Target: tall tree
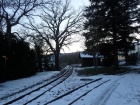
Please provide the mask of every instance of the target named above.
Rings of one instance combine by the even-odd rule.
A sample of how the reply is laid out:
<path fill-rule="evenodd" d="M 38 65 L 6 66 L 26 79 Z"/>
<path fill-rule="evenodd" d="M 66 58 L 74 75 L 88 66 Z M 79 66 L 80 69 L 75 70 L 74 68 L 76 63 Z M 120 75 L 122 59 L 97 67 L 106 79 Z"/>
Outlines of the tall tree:
<path fill-rule="evenodd" d="M 105 7 L 107 11 L 106 18 L 105 20 L 109 20 L 106 25 L 107 27 L 109 23 L 111 26 L 107 28 L 111 28 L 110 29 L 109 31 L 113 33 L 112 36 L 113 40 L 114 52 L 115 58 L 114 58 L 116 66 L 117 66 L 118 59 L 117 61 L 118 56 L 117 52 L 120 47 L 120 43 L 122 43 L 121 45 L 121 49 L 123 50 L 126 60 L 127 63 L 128 51 L 133 49 L 134 47 L 133 45 L 132 47 L 132 42 L 134 39 L 134 37 L 131 37 L 130 34 L 134 34 L 132 33 L 137 32 L 137 27 L 132 27 L 132 24 L 137 22 L 138 14 L 137 16 L 138 9 L 138 5 L 140 1 L 136 0 L 122 0 L 116 1 L 106 0 L 105 5 L 107 7 Z"/>
<path fill-rule="evenodd" d="M 89 22 L 88 25 L 86 21 L 87 26 L 93 27 L 98 27 L 100 31 L 98 32 L 102 33 L 100 39 L 100 41 L 103 41 L 103 38 L 109 40 L 113 45 L 114 62 L 114 66 L 116 70 L 118 67 L 118 49 L 119 49 L 118 45 L 119 45 L 118 43 L 123 41 L 124 43 L 125 44 L 121 46 L 121 49 L 125 49 L 123 50 L 126 54 L 125 54 L 127 57 L 127 52 L 131 48 L 127 46 L 131 46 L 132 41 L 132 37 L 128 36 L 136 30 L 136 28 L 131 26 L 132 24 L 136 22 L 137 14 L 137 8 L 139 1 L 135 0 L 119 0 L 115 1 L 109 0 L 90 0 L 91 4 L 86 11 L 87 11 L 87 15 L 84 16 L 88 17 L 88 22 L 91 18 L 92 21 L 99 21 L 98 24 L 92 23 Z M 97 29 L 92 30 L 94 29 L 90 28 L 94 33 L 96 30 Z M 91 12 L 88 12 L 89 11 Z M 110 38 L 107 38 L 108 37 Z"/>
<path fill-rule="evenodd" d="M 35 54 L 34 50 L 30 49 L 29 44 L 26 42 L 22 40 L 21 40 L 13 34 L 11 35 L 12 39 L 11 42 L 11 46 L 8 45 L 8 41 L 5 37 L 1 31 L 0 34 L 0 49 L 1 47 L 0 54 L 0 81 L 3 81 L 9 79 L 14 79 L 23 77 L 31 75 L 35 73 L 36 73 L 36 69 Z"/>
<path fill-rule="evenodd" d="M 107 39 L 105 35 L 103 34 L 105 33 L 104 30 L 105 29 L 103 25 L 105 24 L 103 24 L 104 22 L 104 14 L 103 10 L 104 8 L 104 4 L 103 0 L 90 0 L 91 3 L 90 6 L 86 7 L 83 15 L 85 16 L 87 20 L 86 20 L 84 24 L 84 29 L 85 27 L 86 32 L 83 34 L 86 39 L 85 44 L 87 48 L 87 52 L 91 53 L 91 55 L 92 53 L 94 57 L 95 55 L 96 53 L 97 55 L 99 48 L 98 49 L 99 45 L 99 44 L 104 43 Z M 94 62 L 94 66 L 96 63 L 97 62 Z"/>
<path fill-rule="evenodd" d="M 43 38 L 43 39 L 48 45 L 50 49 L 55 55 L 55 65 L 57 70 L 59 70 L 59 55 L 60 51 L 63 47 L 68 45 L 72 43 L 73 43 L 72 36 L 79 32 L 82 28 L 80 27 L 82 27 L 81 22 L 82 24 L 83 17 L 81 16 L 81 12 L 78 12 L 78 13 L 71 8 L 70 5 L 70 1 L 68 0 L 64 1 L 60 0 L 52 0 L 50 4 L 44 9 L 43 10 L 42 14 L 40 15 L 39 16 L 42 22 L 40 24 L 36 25 L 30 20 L 30 24 L 28 26 L 31 30 L 35 32 Z"/>
<path fill-rule="evenodd" d="M 39 7 L 43 6 L 45 3 L 45 1 L 43 0 L 0 0 L 0 20 L 1 26 L 0 28 L 3 28 L 3 32 L 5 29 L 5 32 L 8 38 L 10 36 L 12 31 L 12 27 L 15 26 L 21 22 L 20 20 L 25 17 L 29 17 L 32 16 L 34 11 Z"/>
<path fill-rule="evenodd" d="M 43 50 L 44 44 L 42 40 L 43 39 L 38 38 L 34 38 L 33 41 L 34 45 L 37 58 L 37 66 L 39 71 L 42 72 L 43 70 L 43 52 L 46 52 L 44 51 Z"/>

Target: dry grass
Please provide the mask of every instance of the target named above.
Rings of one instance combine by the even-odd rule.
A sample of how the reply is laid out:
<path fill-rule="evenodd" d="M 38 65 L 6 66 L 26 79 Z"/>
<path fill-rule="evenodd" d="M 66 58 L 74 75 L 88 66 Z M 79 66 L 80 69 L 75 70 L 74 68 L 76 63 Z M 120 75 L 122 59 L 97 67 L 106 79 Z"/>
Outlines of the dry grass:
<path fill-rule="evenodd" d="M 114 67 L 102 67 L 100 68 L 95 69 L 93 68 L 89 68 L 85 69 L 76 71 L 78 72 L 78 75 L 96 75 L 101 74 L 110 75 L 121 74 L 129 71 L 129 68 L 121 68 L 123 67 L 119 68 L 120 69 L 116 71 L 112 68 Z"/>

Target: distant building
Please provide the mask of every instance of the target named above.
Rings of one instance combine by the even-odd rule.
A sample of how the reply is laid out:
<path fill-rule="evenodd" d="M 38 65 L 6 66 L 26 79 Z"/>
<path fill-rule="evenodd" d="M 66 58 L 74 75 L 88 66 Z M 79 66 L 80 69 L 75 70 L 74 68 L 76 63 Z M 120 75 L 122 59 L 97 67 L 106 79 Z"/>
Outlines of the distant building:
<path fill-rule="evenodd" d="M 135 47 L 134 50 L 128 52 L 129 55 L 134 53 L 138 53 L 139 56 L 140 54 L 140 43 L 136 42 L 134 43 Z"/>
<path fill-rule="evenodd" d="M 95 55 L 95 57 L 92 57 L 94 56 L 89 54 L 82 52 L 81 53 L 80 51 L 79 56 L 81 59 L 81 66 L 94 66 L 94 63 L 97 58 L 97 66 L 100 66 L 101 64 L 101 56 L 99 54 Z M 96 58 L 96 59 L 95 60 L 95 58 Z"/>
<path fill-rule="evenodd" d="M 136 42 L 134 44 L 135 47 L 134 50 L 128 51 L 128 55 L 137 54 L 138 60 L 140 60 L 140 43 Z M 118 51 L 118 57 L 119 61 L 121 61 L 125 60 L 124 53 L 125 52 Z M 133 47 L 133 44 L 132 45 Z"/>
<path fill-rule="evenodd" d="M 51 66 L 55 66 L 55 55 L 54 54 L 50 54 L 49 56 L 49 60 L 48 65 Z"/>

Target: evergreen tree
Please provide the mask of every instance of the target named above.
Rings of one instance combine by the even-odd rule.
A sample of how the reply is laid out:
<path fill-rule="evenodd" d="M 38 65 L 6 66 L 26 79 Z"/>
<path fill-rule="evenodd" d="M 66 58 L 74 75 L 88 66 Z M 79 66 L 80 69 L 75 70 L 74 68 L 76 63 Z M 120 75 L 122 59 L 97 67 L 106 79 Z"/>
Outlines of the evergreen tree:
<path fill-rule="evenodd" d="M 2 33 L 0 30 L 0 49 L 1 47 L 0 54 L 0 82 L 5 80 L 5 76 L 6 68 L 7 64 L 6 66 L 8 52 L 8 44 L 4 37 L 3 31 Z"/>
<path fill-rule="evenodd" d="M 87 6 L 85 12 L 84 16 L 88 19 L 87 20 L 85 23 L 85 29 L 88 30 L 84 35 L 86 39 L 86 45 L 89 51 L 90 46 L 92 46 L 94 41 L 93 39 L 101 43 L 98 44 L 104 43 L 108 43 L 108 42 L 113 45 L 113 49 L 112 49 L 114 57 L 114 66 L 117 71 L 118 65 L 118 50 L 120 49 L 124 51 L 125 53 L 126 58 L 127 58 L 127 54 L 130 49 L 133 49 L 131 45 L 133 40 L 133 37 L 130 37 L 130 34 L 136 31 L 136 28 L 131 26 L 135 21 L 136 23 L 137 13 L 137 8 L 139 1 L 135 0 L 90 0 L 91 4 L 88 8 Z M 122 43 L 121 47 L 120 48 L 120 43 Z"/>
<path fill-rule="evenodd" d="M 10 79 L 14 79 L 24 77 L 29 76 L 36 73 L 36 61 L 35 63 L 36 56 L 35 51 L 31 49 L 30 48 L 28 43 L 22 40 L 21 40 L 13 34 L 11 34 L 11 44 L 9 47 L 8 39 L 5 37 L 4 33 L 0 32 L 0 49 L 1 47 L 0 54 L 0 82 L 3 81 Z"/>
<path fill-rule="evenodd" d="M 11 42 L 11 46 L 9 46 L 9 50 L 10 49 L 7 56 L 8 57 L 7 64 L 7 70 L 6 75 L 8 79 L 12 79 L 24 77 L 29 76 L 35 73 L 36 73 L 36 55 L 34 50 L 30 49 L 29 45 L 30 44 L 26 42 L 17 38 L 14 34 L 11 35 L 12 39 Z"/>
<path fill-rule="evenodd" d="M 103 24 L 99 24 L 103 22 L 103 18 L 104 14 L 102 11 L 103 6 L 102 1 L 103 0 L 99 1 L 101 0 L 95 0 L 97 1 L 90 0 L 91 4 L 88 8 L 87 6 L 84 13 L 84 15 L 87 19 L 84 25 L 86 32 L 83 34 L 86 39 L 85 44 L 86 48 L 87 47 L 86 51 L 94 56 L 96 55 L 99 49 L 98 49 L 100 42 L 101 44 L 100 39 L 102 39 L 104 38 L 104 34 L 103 29 L 104 31 Z M 94 61 L 94 65 L 96 65 L 97 64 L 95 59 Z M 96 69 L 96 66 L 95 67 Z"/>
<path fill-rule="evenodd" d="M 117 67 L 117 59 L 118 53 L 117 55 L 118 50 L 122 50 L 124 53 L 126 59 L 126 63 L 127 63 L 128 53 L 129 50 L 133 50 L 134 48 L 134 44 L 132 47 L 132 42 L 134 39 L 134 37 L 132 37 L 129 35 L 137 31 L 137 27 L 132 27 L 131 25 L 136 22 L 137 14 L 138 10 L 137 8 L 139 1 L 137 0 L 117 0 L 119 1 L 106 0 L 105 5 L 106 6 L 105 8 L 107 12 L 106 13 L 105 21 L 108 20 L 106 24 L 106 27 L 108 27 L 108 31 L 109 31 L 113 34 L 111 35 L 113 39 L 114 55 L 114 59 Z M 107 26 L 110 25 L 109 27 Z"/>
<path fill-rule="evenodd" d="M 43 68 L 43 63 L 42 65 L 43 61 L 42 63 L 43 58 L 42 60 L 43 56 L 43 51 L 40 45 L 36 44 L 35 45 L 35 49 L 37 57 L 37 67 L 40 72 L 44 71 L 43 70 L 42 66 Z"/>

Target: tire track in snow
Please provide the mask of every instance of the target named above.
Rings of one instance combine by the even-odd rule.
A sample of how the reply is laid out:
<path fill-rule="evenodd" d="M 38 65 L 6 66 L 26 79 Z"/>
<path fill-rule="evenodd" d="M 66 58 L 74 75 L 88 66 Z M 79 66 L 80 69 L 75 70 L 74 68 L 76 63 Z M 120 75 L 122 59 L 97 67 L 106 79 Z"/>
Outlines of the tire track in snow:
<path fill-rule="evenodd" d="M 89 90 L 85 93 L 81 95 L 70 103 L 67 105 L 72 105 L 74 103 L 78 100 L 85 96 L 89 93 L 95 89 L 99 87 L 107 82 L 111 81 L 109 80 L 111 79 L 107 80 L 99 84 L 93 88 Z"/>
<path fill-rule="evenodd" d="M 61 95 L 56 98 L 55 98 L 44 104 L 45 105 L 47 105 L 56 101 L 74 92 L 77 91 L 77 90 L 82 88 L 88 85 L 98 81 L 102 79 L 103 78 L 100 78 L 96 79 L 90 82 L 80 86 L 72 90 L 68 91 L 68 92 Z"/>
<path fill-rule="evenodd" d="M 106 105 L 106 103 L 109 99 L 111 95 L 119 85 L 121 83 L 117 83 L 120 79 L 124 78 L 124 76 L 120 78 L 115 81 L 108 86 L 105 90 L 103 90 L 105 91 L 100 94 L 99 95 L 95 100 L 96 101 L 92 102 L 92 104 L 90 105 Z"/>
<path fill-rule="evenodd" d="M 48 88 L 50 89 L 44 90 L 43 89 L 43 93 L 41 93 L 38 95 L 34 97 L 31 96 L 30 99 L 29 97 L 27 102 L 22 102 L 22 105 L 24 105 L 24 103 L 26 103 L 30 102 L 35 99 L 39 97 L 44 94 L 44 93 L 48 91 L 52 88 L 59 84 L 69 77 L 72 73 L 72 69 L 71 71 L 72 67 L 68 67 L 70 68 L 68 69 L 67 70 L 63 72 L 64 73 L 57 76 L 59 77 L 57 77 L 53 80 L 48 83 L 45 84 L 40 87 L 37 87 L 37 88 L 30 91 L 24 94 L 23 92 L 23 95 L 20 95 L 16 97 L 13 97 L 11 100 L 11 98 L 7 101 L 8 100 L 3 100 L 3 102 L 0 102 L 0 104 L 7 105 L 15 103 L 19 101 L 23 101 L 24 98 L 31 95 L 33 93 L 37 93 L 35 92 L 41 91 L 39 90 L 45 87 L 47 87 L 53 84 L 54 82 L 55 84 L 55 85 L 51 87 Z"/>

